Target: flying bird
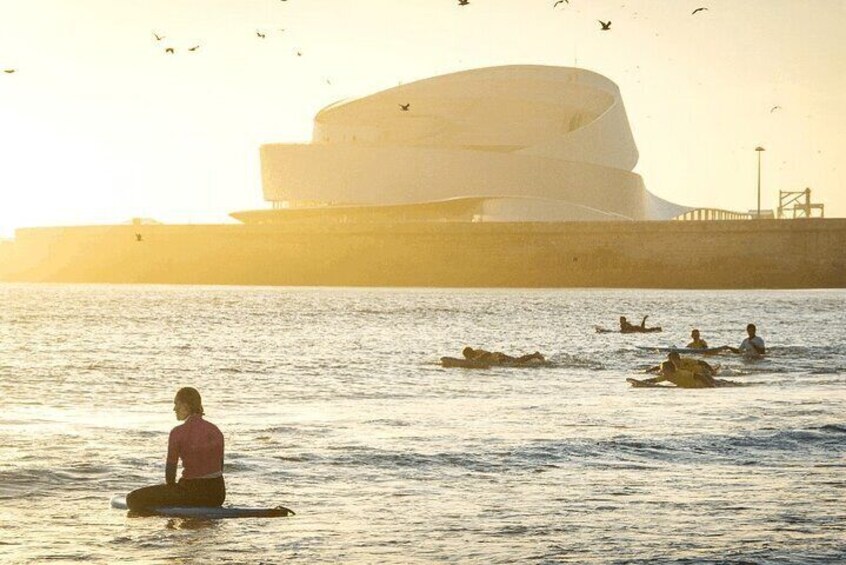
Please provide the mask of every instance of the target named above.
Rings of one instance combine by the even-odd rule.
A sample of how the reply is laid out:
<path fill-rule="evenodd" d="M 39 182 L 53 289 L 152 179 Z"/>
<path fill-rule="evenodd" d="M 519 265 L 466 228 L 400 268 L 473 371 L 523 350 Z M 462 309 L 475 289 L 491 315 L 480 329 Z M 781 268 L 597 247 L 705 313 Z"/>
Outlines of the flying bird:
<path fill-rule="evenodd" d="M 165 53 L 172 54 L 176 53 L 175 52 L 174 48 L 170 47 L 169 47 L 165 49 Z"/>
<path fill-rule="evenodd" d="M 601 25 L 601 31 L 611 30 L 610 29 L 611 23 L 610 19 L 608 22 L 603 22 L 602 20 L 598 20 L 598 21 Z"/>
<path fill-rule="evenodd" d="M 694 15 L 700 12 L 708 10 L 708 8 L 706 7 L 699 7 L 692 11 L 692 15 Z"/>
<path fill-rule="evenodd" d="M 259 38 L 264 39 L 266 36 L 266 34 L 261 32 L 257 30 L 256 33 L 256 34 Z"/>
<path fill-rule="evenodd" d="M 465 6 L 470 4 L 469 0 L 458 0 L 458 5 L 461 6 Z"/>
<path fill-rule="evenodd" d="M 405 103 L 407 104 L 399 104 L 401 111 L 409 111 L 410 107 L 410 103 Z"/>
<path fill-rule="evenodd" d="M 558 0 L 553 4 L 553 8 L 557 7 L 560 4 L 565 3 L 569 4 L 569 0 Z"/>
<path fill-rule="evenodd" d="M 777 106 L 773 106 L 770 110 L 770 113 L 774 112 L 774 111 L 782 109 L 782 107 L 778 105 L 775 105 Z"/>
<path fill-rule="evenodd" d="M 16 69 L 4 69 L 4 71 L 3 72 L 7 74 L 11 74 L 16 72 Z"/>
<path fill-rule="evenodd" d="M 166 36 L 161 36 L 154 32 L 153 31 L 153 35 L 156 40 L 156 41 L 160 41 L 166 38 L 164 37 Z"/>
<path fill-rule="evenodd" d="M 193 52 L 198 50 L 200 46 L 201 45 L 196 45 L 187 49 L 189 50 L 187 51 Z"/>

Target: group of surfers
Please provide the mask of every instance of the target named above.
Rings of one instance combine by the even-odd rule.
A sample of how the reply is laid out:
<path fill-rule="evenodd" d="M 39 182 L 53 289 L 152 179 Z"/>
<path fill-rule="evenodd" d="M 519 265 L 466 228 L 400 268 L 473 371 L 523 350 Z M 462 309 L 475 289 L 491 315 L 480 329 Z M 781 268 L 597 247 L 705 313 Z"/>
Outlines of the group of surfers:
<path fill-rule="evenodd" d="M 647 373 L 657 373 L 656 377 L 639 381 L 631 380 L 632 384 L 643 385 L 653 385 L 663 382 L 668 382 L 680 388 L 704 388 L 726 386 L 737 386 L 737 383 L 723 379 L 715 379 L 716 369 L 705 361 L 681 356 L 678 352 L 673 351 L 668 354 L 667 360 L 656 366 L 646 369 Z M 698 349 L 716 352 L 726 350 L 734 353 L 755 356 L 760 356 L 766 354 L 766 349 L 763 339 L 757 335 L 757 329 L 755 324 L 749 323 L 746 328 L 747 336 L 737 349 L 727 345 L 717 348 L 709 349 L 708 344 L 702 338 L 699 329 L 693 329 L 691 333 L 691 342 L 687 344 L 687 349 Z"/>
<path fill-rule="evenodd" d="M 142 512 L 151 508 L 163 506 L 221 506 L 225 500 L 226 492 L 223 476 L 224 450 L 224 437 L 218 427 L 203 418 L 204 410 L 200 394 L 195 388 L 183 387 L 176 393 L 173 408 L 176 418 L 183 423 L 173 428 L 169 436 L 165 470 L 165 483 L 138 489 L 128 494 L 127 503 L 130 510 Z M 682 388 L 699 388 L 736 385 L 730 381 L 715 378 L 716 370 L 705 361 L 682 357 L 676 352 L 670 352 L 667 361 L 647 370 L 658 375 L 640 382 L 654 384 L 666 381 Z M 521 364 L 545 362 L 545 357 L 538 352 L 515 357 L 503 353 L 465 347 L 462 353 L 466 359 L 493 364 Z M 762 338 L 756 334 L 756 326 L 750 323 L 747 327 L 748 338 L 744 339 L 739 348 L 722 347 L 736 353 L 753 352 L 758 355 L 765 354 L 765 346 Z M 691 332 L 692 341 L 686 347 L 697 349 L 709 348 L 697 328 Z M 176 480 L 177 464 L 182 461 L 182 476 Z M 645 327 L 645 317 L 640 326 Z"/>

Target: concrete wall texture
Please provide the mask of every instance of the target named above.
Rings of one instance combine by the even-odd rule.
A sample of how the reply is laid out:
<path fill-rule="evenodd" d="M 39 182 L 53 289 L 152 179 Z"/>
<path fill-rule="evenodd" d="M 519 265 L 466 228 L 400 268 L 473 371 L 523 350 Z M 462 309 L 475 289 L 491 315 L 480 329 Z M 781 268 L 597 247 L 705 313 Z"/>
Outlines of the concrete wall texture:
<path fill-rule="evenodd" d="M 319 222 L 290 225 L 127 225 L 21 229 L 14 244 L 0 244 L 0 281 L 273 285 L 492 287 L 753 288 L 846 288 L 846 219 L 773 220 L 676 222 L 472 223 L 399 223 L 345 224 Z M 137 241 L 134 233 L 142 233 L 143 241 Z"/>

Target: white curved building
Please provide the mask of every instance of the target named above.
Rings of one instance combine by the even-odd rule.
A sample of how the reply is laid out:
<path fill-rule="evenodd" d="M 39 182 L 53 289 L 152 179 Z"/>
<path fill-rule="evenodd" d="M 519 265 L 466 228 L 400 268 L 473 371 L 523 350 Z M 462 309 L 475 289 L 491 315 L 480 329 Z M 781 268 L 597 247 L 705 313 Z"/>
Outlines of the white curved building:
<path fill-rule="evenodd" d="M 632 171 L 639 158 L 617 85 L 599 74 L 576 68 L 522 65 L 477 69 L 426 79 L 327 107 L 316 114 L 311 144 L 267 144 L 260 148 L 264 198 L 273 203 L 273 210 L 233 213 L 234 217 L 245 222 L 274 222 L 316 218 L 344 220 L 357 219 L 493 221 L 654 220 L 675 218 L 691 210 L 649 194 L 640 176 Z"/>

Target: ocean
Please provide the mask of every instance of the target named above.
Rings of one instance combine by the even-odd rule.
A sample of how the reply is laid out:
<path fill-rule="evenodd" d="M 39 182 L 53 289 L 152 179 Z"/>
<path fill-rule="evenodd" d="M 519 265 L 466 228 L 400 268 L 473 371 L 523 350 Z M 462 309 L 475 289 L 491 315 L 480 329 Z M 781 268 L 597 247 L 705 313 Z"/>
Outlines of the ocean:
<path fill-rule="evenodd" d="M 0 562 L 275 563 L 291 559 L 307 563 L 846 563 L 846 291 L 491 290 L 2 284 L 0 300 Z M 202 393 L 207 419 L 221 427 L 226 439 L 227 505 L 291 507 L 298 515 L 282 519 L 201 520 L 130 516 L 109 506 L 111 496 L 163 481 L 167 435 L 174 425 L 173 396 L 181 386 L 194 386 Z M 707 360 L 743 387 L 694 390 L 632 389 L 625 381 L 662 360 L 663 354 L 641 347 L 685 345 L 694 326 L 711 345 L 739 345 L 748 322 L 755 322 L 770 351 L 759 361 L 722 353 Z M 518 354 L 541 351 L 552 365 L 535 368 L 443 369 L 438 358 L 459 355 L 465 345 Z M 628 335 L 595 333 L 594 325 L 613 327 L 621 314 L 636 322 L 645 315 L 664 332 Z"/>

